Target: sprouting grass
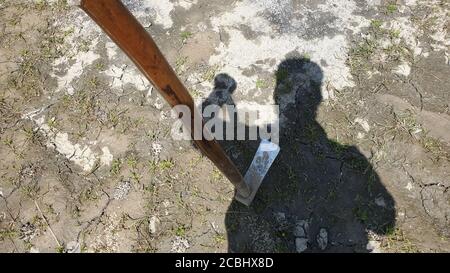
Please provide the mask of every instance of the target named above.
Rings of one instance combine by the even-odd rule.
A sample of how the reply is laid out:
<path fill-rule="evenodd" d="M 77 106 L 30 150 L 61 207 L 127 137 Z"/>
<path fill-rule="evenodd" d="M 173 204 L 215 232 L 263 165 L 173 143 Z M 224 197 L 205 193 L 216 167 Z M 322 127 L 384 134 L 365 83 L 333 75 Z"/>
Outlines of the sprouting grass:
<path fill-rule="evenodd" d="M 382 247 L 389 250 L 390 249 L 395 250 L 393 251 L 397 252 L 416 253 L 419 252 L 416 246 L 407 238 L 402 230 L 398 228 L 394 227 L 388 227 L 385 232 L 385 236 L 382 241 L 381 247 Z"/>
<path fill-rule="evenodd" d="M 377 30 L 381 28 L 383 22 L 380 20 L 376 19 L 371 21 L 371 26 L 372 28 Z"/>
<path fill-rule="evenodd" d="M 167 160 L 163 160 L 158 163 L 160 164 L 158 164 L 161 171 L 172 169 L 175 165 L 175 163 L 170 159 L 165 159 Z"/>
<path fill-rule="evenodd" d="M 219 245 L 223 244 L 226 240 L 224 235 L 222 234 L 216 234 L 214 237 L 214 239 L 215 243 Z"/>
<path fill-rule="evenodd" d="M 65 251 L 65 247 L 63 246 L 60 246 L 56 247 L 55 251 L 58 253 L 64 253 Z"/>
<path fill-rule="evenodd" d="M 392 39 L 396 39 L 400 37 L 400 30 L 397 30 L 393 29 L 389 31 L 389 37 Z"/>
<path fill-rule="evenodd" d="M 306 61 L 310 61 L 311 59 L 311 55 L 308 53 L 304 53 L 303 55 L 302 53 L 302 58 L 306 60 Z"/>
<path fill-rule="evenodd" d="M 219 181 L 223 178 L 223 174 L 217 169 L 214 169 L 212 172 L 211 176 L 214 181 Z"/>
<path fill-rule="evenodd" d="M 266 81 L 262 79 L 258 79 L 256 82 L 256 88 L 261 89 L 263 89 L 269 87 L 269 85 Z"/>
<path fill-rule="evenodd" d="M 186 56 L 179 56 L 176 61 L 175 64 L 175 72 L 179 74 L 183 72 L 185 64 L 187 63 L 188 59 L 188 57 Z"/>
<path fill-rule="evenodd" d="M 9 238 L 12 239 L 18 236 L 18 232 L 13 229 L 3 229 L 1 230 L 0 231 L 0 241 L 2 241 Z"/>
<path fill-rule="evenodd" d="M 186 233 L 187 230 L 185 225 L 182 225 L 178 226 L 175 230 L 175 235 L 181 237 L 185 237 Z"/>
<path fill-rule="evenodd" d="M 351 68 L 354 73 L 360 71 L 370 71 L 371 60 L 379 45 L 378 41 L 372 37 L 367 37 L 358 43 L 355 47 L 350 50 L 349 59 L 348 57 L 347 63 Z"/>
<path fill-rule="evenodd" d="M 277 71 L 275 75 L 275 76 L 277 83 L 279 83 L 285 81 L 288 77 L 289 73 L 287 69 L 284 69 L 282 68 L 278 70 Z"/>
<path fill-rule="evenodd" d="M 218 69 L 218 67 L 216 66 L 211 66 L 213 67 L 209 67 L 202 75 L 202 80 L 207 82 L 211 82 L 214 78 Z"/>
<path fill-rule="evenodd" d="M 196 89 L 192 89 L 194 90 L 189 90 L 189 92 L 193 98 L 200 98 L 202 97 L 202 93 Z"/>
<path fill-rule="evenodd" d="M 355 216 L 360 222 L 365 223 L 369 220 L 369 217 L 367 209 L 362 206 L 357 206 L 359 207 L 354 208 L 353 213 Z"/>
<path fill-rule="evenodd" d="M 335 141 L 331 140 L 329 142 L 331 147 L 336 155 L 338 156 L 336 157 L 341 157 L 345 152 L 347 150 L 347 146 L 341 144 Z"/>
<path fill-rule="evenodd" d="M 387 5 L 386 10 L 388 14 L 391 14 L 397 11 L 398 9 L 397 5 L 395 3 L 391 3 Z"/>
<path fill-rule="evenodd" d="M 438 139 L 428 136 L 424 136 L 421 140 L 420 142 L 427 152 L 431 154 L 434 157 L 432 158 L 434 161 L 438 161 L 441 159 L 450 159 L 450 154 L 445 150 L 444 146 Z"/>
<path fill-rule="evenodd" d="M 120 172 L 122 165 L 122 161 L 119 159 L 114 159 L 112 163 L 111 170 L 110 168 L 110 173 L 112 173 L 114 175 L 118 175 Z"/>
<path fill-rule="evenodd" d="M 181 38 L 183 43 L 185 43 L 188 39 L 192 37 L 193 33 L 189 31 L 182 31 L 180 34 L 180 38 Z"/>

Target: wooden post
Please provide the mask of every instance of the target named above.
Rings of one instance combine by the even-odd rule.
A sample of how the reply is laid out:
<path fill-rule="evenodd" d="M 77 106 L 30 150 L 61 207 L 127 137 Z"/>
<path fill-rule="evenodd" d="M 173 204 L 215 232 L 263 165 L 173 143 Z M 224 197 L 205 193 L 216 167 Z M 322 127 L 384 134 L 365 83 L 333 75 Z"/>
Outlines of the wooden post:
<path fill-rule="evenodd" d="M 201 140 L 195 140 L 194 136 L 195 130 L 203 130 L 203 128 L 196 128 L 194 120 L 198 119 L 202 120 L 203 125 L 203 119 L 196 109 L 194 102 L 192 98 L 185 87 L 179 79 L 172 68 L 162 54 L 150 35 L 131 13 L 123 4 L 120 0 L 82 0 L 80 6 L 108 35 L 131 59 L 146 77 L 159 91 L 166 101 L 173 107 L 179 105 L 185 105 L 190 109 L 191 115 L 191 123 L 186 125 L 190 131 L 195 144 L 219 169 L 235 186 L 239 195 L 246 197 L 250 195 L 250 190 L 239 171 L 223 150 L 216 140 L 208 141 L 203 136 Z"/>

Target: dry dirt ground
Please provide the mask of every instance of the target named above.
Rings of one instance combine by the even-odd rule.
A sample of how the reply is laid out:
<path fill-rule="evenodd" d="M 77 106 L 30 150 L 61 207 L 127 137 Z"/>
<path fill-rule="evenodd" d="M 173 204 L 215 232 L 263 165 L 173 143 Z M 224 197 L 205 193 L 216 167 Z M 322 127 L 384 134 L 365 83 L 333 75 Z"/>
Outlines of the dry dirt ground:
<path fill-rule="evenodd" d="M 233 188 L 220 172 L 187 141 L 172 141 L 170 130 L 173 122 L 169 108 L 127 58 L 82 11 L 62 0 L 0 0 L 0 252 L 392 252 L 433 252 L 450 251 L 450 68 L 449 53 L 450 5 L 448 0 L 229 0 L 128 0 L 124 2 L 152 35 L 194 97 L 244 106 L 254 103 L 281 105 L 281 151 L 250 209 L 233 201 Z M 225 141 L 223 146 L 242 171 L 246 170 L 258 143 Z"/>

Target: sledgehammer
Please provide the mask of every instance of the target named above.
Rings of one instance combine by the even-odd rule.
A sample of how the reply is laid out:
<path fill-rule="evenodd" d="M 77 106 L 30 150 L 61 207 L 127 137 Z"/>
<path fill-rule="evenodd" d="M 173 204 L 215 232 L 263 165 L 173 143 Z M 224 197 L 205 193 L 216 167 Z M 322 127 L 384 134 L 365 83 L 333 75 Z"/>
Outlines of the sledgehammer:
<path fill-rule="evenodd" d="M 279 146 L 267 140 L 263 140 L 244 179 L 239 171 L 215 139 L 206 136 L 203 127 L 195 126 L 195 120 L 203 120 L 196 107 L 192 98 L 183 84 L 179 79 L 159 49 L 150 35 L 120 0 L 80 0 L 78 4 L 128 56 L 171 106 L 184 105 L 190 109 L 191 115 L 191 122 L 185 125 L 190 132 L 195 144 L 218 168 L 236 188 L 235 198 L 249 207 L 263 179 L 279 152 Z M 204 136 L 199 140 L 195 140 L 194 136 L 199 134 Z"/>

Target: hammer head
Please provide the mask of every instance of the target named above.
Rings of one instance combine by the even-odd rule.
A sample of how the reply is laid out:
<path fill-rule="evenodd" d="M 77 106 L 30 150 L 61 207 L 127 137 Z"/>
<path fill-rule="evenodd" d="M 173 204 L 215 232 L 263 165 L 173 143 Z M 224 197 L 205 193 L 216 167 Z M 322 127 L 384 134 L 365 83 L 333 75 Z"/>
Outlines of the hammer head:
<path fill-rule="evenodd" d="M 237 191 L 235 196 L 236 200 L 249 207 L 254 198 L 264 178 L 280 151 L 280 147 L 276 144 L 268 140 L 262 140 L 260 144 L 252 162 L 245 176 L 244 175 L 244 180 L 248 187 L 250 191 L 250 195 L 244 195 L 238 191 Z"/>

